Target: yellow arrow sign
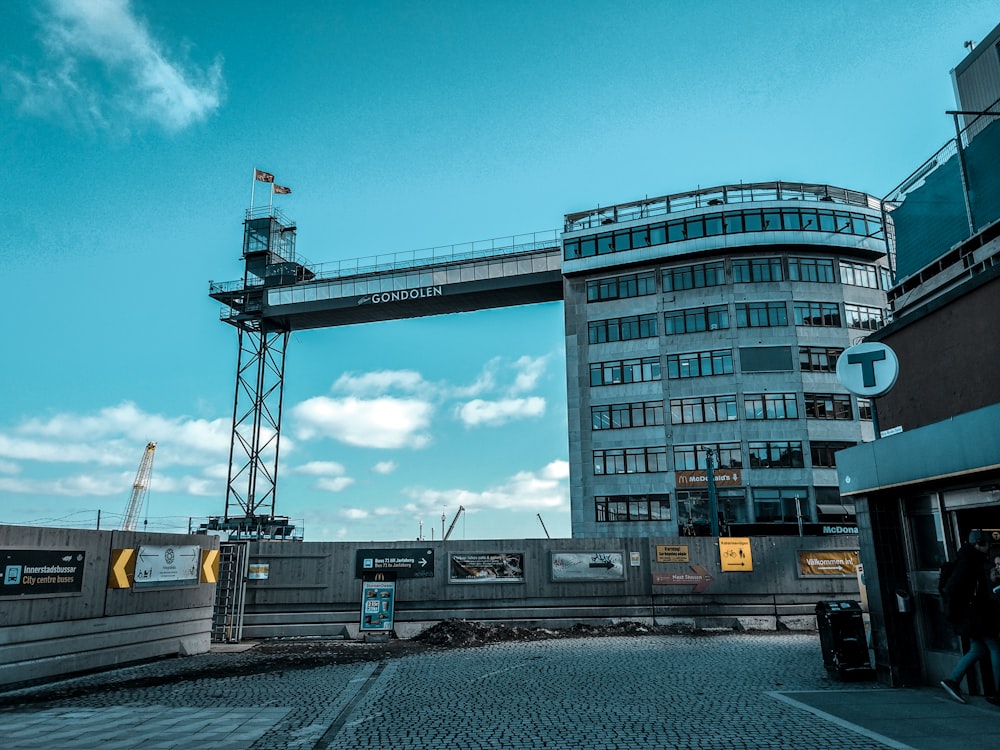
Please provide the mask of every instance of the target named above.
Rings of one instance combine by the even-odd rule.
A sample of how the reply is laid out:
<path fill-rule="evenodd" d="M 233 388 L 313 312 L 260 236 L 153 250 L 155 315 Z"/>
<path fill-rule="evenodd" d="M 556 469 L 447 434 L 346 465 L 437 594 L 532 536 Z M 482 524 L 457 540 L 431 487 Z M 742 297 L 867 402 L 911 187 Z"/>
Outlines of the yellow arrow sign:
<path fill-rule="evenodd" d="M 200 583 L 216 583 L 218 580 L 219 566 L 219 550 L 206 550 L 202 549 L 202 563 L 200 579 Z"/>
<path fill-rule="evenodd" d="M 135 549 L 112 549 L 108 579 L 108 588 L 115 589 L 126 589 L 131 587 L 135 566 Z"/>
<path fill-rule="evenodd" d="M 749 572 L 753 570 L 753 565 L 750 538 L 733 538 L 719 537 L 719 547 L 722 572 L 731 571 Z"/>

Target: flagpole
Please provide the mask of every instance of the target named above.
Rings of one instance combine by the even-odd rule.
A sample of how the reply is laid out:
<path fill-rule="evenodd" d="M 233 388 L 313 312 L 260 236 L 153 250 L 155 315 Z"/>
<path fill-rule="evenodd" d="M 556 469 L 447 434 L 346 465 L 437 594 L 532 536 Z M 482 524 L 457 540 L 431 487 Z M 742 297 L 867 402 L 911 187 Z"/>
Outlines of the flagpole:
<path fill-rule="evenodd" d="M 251 200 L 250 213 L 252 217 L 252 212 L 254 200 L 254 195 L 256 179 L 257 171 L 255 167 L 252 176 L 252 183 Z"/>
<path fill-rule="evenodd" d="M 269 208 L 269 214 L 270 216 L 273 205 L 274 186 L 273 183 L 270 185 Z"/>

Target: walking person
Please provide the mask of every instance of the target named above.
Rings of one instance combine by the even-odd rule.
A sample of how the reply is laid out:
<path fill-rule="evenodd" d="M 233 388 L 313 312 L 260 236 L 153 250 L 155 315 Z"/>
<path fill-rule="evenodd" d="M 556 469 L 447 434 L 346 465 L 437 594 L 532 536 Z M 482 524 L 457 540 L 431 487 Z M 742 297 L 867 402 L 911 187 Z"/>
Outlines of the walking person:
<path fill-rule="evenodd" d="M 956 665 L 947 679 L 939 683 L 953 699 L 965 704 L 960 685 L 976 662 L 989 655 L 995 691 L 985 698 L 991 704 L 1000 706 L 1000 698 L 997 694 L 1000 678 L 1000 641 L 998 637 L 1000 619 L 989 576 L 987 555 L 990 545 L 990 536 L 982 530 L 974 530 L 969 533 L 968 543 L 963 545 L 957 554 L 954 567 L 943 587 L 946 617 L 955 628 L 956 634 L 968 640 L 969 648 Z"/>

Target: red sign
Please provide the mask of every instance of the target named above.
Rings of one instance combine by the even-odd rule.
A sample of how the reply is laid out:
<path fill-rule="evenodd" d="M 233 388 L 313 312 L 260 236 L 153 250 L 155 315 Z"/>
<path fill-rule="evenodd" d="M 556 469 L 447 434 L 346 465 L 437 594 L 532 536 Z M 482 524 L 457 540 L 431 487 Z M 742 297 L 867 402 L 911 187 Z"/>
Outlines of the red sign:
<path fill-rule="evenodd" d="M 713 579 L 713 577 L 704 567 L 697 565 L 690 566 L 694 573 L 653 573 L 653 585 L 695 585 L 694 593 L 701 593 L 709 586 Z"/>

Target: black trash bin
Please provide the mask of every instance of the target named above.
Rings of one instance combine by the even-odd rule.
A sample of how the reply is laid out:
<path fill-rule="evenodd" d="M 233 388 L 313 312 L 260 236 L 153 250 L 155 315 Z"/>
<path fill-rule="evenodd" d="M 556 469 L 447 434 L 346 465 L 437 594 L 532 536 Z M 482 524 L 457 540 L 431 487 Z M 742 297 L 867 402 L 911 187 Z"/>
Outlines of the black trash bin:
<path fill-rule="evenodd" d="M 852 601 L 820 601 L 816 606 L 817 623 L 825 668 L 834 676 L 842 680 L 865 680 L 874 678 L 874 671 L 871 666 L 861 607 L 859 603 Z"/>

